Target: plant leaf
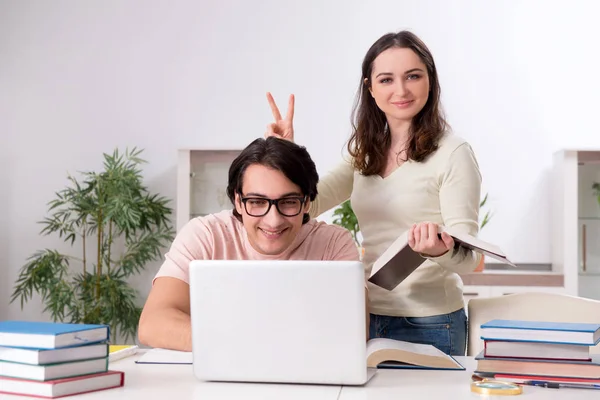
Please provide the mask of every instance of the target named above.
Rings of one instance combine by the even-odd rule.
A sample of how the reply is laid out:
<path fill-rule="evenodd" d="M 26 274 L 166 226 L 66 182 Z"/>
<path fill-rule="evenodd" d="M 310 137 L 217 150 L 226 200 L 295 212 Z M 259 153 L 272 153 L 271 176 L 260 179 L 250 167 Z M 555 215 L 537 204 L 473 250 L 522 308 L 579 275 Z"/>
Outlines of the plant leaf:
<path fill-rule="evenodd" d="M 126 280 L 132 275 L 141 272 L 149 262 L 159 259 L 175 235 L 170 223 L 172 215 L 169 199 L 149 192 L 143 181 L 141 165 L 147 163 L 141 157 L 143 150 L 136 147 L 120 152 L 117 148 L 110 154 L 103 154 L 103 170 L 80 172 L 80 178 L 69 175 L 66 187 L 55 193 L 55 198 L 48 203 L 48 215 L 39 222 L 42 226 L 40 234 L 47 235 L 54 234 L 72 246 L 80 239 L 86 239 L 76 250 L 85 249 L 86 268 L 75 268 L 75 261 L 82 261 L 75 257 L 63 255 L 55 250 L 44 249 L 33 254 L 22 268 L 14 286 L 10 302 L 20 300 L 21 308 L 38 292 L 44 305 L 44 310 L 52 319 L 77 323 L 95 323 L 110 324 L 113 339 L 118 333 L 128 338 L 135 338 L 141 308 L 137 305 L 137 293 Z"/>

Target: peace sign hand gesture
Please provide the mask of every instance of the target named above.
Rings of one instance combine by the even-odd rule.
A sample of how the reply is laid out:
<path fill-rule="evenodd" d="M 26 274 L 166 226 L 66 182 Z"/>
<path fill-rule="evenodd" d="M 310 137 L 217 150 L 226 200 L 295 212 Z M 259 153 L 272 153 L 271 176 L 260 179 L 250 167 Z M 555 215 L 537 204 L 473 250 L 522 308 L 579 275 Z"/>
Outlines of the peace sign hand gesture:
<path fill-rule="evenodd" d="M 271 94 L 272 93 L 267 93 L 267 99 L 271 108 L 275 122 L 268 124 L 264 137 L 274 136 L 279 138 L 288 140 L 294 142 L 293 120 L 294 112 L 294 94 L 290 95 L 288 104 L 288 108 L 285 119 L 282 118 L 278 108 Z"/>

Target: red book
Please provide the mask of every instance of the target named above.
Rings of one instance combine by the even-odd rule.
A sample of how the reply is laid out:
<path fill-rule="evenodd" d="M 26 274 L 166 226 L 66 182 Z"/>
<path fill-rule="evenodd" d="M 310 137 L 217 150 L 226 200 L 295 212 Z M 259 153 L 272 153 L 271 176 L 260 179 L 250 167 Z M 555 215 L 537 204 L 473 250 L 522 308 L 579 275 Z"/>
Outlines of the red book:
<path fill-rule="evenodd" d="M 124 372 L 120 371 L 110 371 L 105 372 L 55 380 L 41 381 L 4 377 L 0 376 L 0 393 L 17 395 L 30 396 L 42 398 L 56 398 L 120 387 L 124 385 Z"/>
<path fill-rule="evenodd" d="M 594 385 L 600 384 L 600 379 L 573 378 L 565 377 L 548 376 L 530 375 L 499 374 L 495 374 L 493 379 L 504 381 L 508 381 L 514 383 L 521 383 L 529 381 L 544 381 L 560 383 L 573 383 Z"/>

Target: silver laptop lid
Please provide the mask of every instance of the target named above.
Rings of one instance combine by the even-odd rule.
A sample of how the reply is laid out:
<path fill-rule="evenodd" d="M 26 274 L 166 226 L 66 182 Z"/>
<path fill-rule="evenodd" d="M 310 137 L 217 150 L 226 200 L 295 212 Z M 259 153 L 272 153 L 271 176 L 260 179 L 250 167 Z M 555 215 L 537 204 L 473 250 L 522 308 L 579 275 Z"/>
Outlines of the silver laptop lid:
<path fill-rule="evenodd" d="M 365 276 L 362 263 L 340 261 L 193 261 L 190 265 L 190 289 L 194 370 L 196 377 L 203 380 L 341 384 L 363 384 L 367 379 L 366 355 L 365 296 Z"/>

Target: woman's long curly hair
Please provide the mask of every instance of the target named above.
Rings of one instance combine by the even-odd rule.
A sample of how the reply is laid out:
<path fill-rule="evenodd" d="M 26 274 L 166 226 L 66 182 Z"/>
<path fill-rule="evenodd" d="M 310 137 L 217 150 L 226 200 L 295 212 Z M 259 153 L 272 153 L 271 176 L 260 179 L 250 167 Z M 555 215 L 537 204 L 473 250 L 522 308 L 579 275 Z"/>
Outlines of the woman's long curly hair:
<path fill-rule="evenodd" d="M 349 153 L 353 158 L 354 166 L 361 174 L 367 176 L 379 174 L 383 171 L 386 165 L 387 155 L 391 145 L 391 137 L 384 112 L 380 110 L 370 93 L 371 77 L 374 61 L 383 51 L 392 48 L 408 48 L 414 51 L 426 66 L 430 87 L 428 99 L 422 110 L 414 117 L 410 128 L 408 145 L 406 150 L 407 159 L 419 162 L 424 160 L 432 153 L 437 150 L 439 139 L 449 127 L 444 117 L 440 102 L 441 90 L 433 57 L 426 45 L 414 34 L 408 31 L 401 31 L 397 33 L 388 33 L 377 40 L 368 51 L 364 58 L 362 65 L 362 76 L 352 116 L 353 132 L 348 142 L 347 146 Z"/>

